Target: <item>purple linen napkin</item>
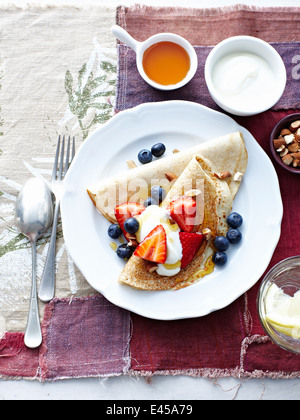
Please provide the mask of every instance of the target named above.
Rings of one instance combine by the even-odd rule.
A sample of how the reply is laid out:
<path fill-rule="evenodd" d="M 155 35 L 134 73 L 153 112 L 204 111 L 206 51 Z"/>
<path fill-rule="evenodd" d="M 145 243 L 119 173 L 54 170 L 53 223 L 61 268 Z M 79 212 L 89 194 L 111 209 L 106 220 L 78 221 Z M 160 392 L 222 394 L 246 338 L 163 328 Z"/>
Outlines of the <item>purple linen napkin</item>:
<path fill-rule="evenodd" d="M 199 63 L 197 72 L 193 79 L 185 86 L 179 89 L 172 91 L 162 91 L 155 89 L 150 86 L 142 79 L 137 70 L 135 52 L 125 45 L 121 44 L 118 47 L 119 62 L 118 89 L 115 111 L 121 111 L 138 105 L 147 102 L 156 102 L 170 100 L 185 100 L 199 103 L 213 109 L 220 110 L 220 109 L 211 98 L 205 82 L 204 73 L 205 61 L 212 47 L 200 46 L 195 47 Z M 300 42 L 286 42 L 284 43 L 271 43 L 281 56 L 285 64 L 287 72 L 287 84 L 284 93 L 279 101 L 272 109 L 275 110 L 296 109 L 300 107 L 300 92 L 299 88 L 300 82 Z"/>
<path fill-rule="evenodd" d="M 115 376 L 126 374 L 130 366 L 129 348 L 130 342 L 130 313 L 112 304 L 101 295 L 97 295 L 89 298 L 59 299 L 54 299 L 46 306 L 43 327 L 44 344 L 40 354 L 41 381 L 69 378 L 74 378 L 108 376 Z"/>

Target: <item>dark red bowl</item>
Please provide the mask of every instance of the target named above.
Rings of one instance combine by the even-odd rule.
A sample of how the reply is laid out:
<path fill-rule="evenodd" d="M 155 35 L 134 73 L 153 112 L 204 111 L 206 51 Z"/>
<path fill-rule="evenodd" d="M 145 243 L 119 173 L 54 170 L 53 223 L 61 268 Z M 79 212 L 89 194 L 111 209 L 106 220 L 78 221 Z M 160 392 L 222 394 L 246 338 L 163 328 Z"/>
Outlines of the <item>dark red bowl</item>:
<path fill-rule="evenodd" d="M 280 120 L 276 125 L 272 131 L 270 138 L 270 146 L 272 155 L 277 163 L 286 170 L 293 173 L 300 174 L 300 168 L 296 168 L 292 166 L 289 166 L 283 163 L 282 159 L 276 151 L 273 144 L 273 140 L 277 138 L 280 134 L 281 130 L 284 128 L 288 128 L 289 126 L 293 121 L 300 120 L 300 113 L 295 113 L 287 116 Z"/>

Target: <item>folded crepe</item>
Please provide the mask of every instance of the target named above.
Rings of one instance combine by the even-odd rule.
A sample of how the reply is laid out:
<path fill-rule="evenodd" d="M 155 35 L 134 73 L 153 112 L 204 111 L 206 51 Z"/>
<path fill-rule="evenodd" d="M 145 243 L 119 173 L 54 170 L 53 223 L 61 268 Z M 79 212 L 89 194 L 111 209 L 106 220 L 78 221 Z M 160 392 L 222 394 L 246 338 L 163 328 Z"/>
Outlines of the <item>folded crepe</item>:
<path fill-rule="evenodd" d="M 112 223 L 116 223 L 114 212 L 114 208 L 119 204 L 125 202 L 135 202 L 141 204 L 149 197 L 151 188 L 156 185 L 160 185 L 168 192 L 194 156 L 199 155 L 211 163 L 211 171 L 217 174 L 220 174 L 226 171 L 233 175 L 225 180 L 234 199 L 240 185 L 240 181 L 236 181 L 234 175 L 238 173 L 242 176 L 245 172 L 247 164 L 247 152 L 245 146 L 244 140 L 240 132 L 235 132 L 224 136 L 201 143 L 193 147 L 180 152 L 154 161 L 119 174 L 114 177 L 100 181 L 97 185 L 87 187 L 87 191 L 99 212 Z M 166 177 L 166 174 L 172 174 L 172 177 Z"/>
<path fill-rule="evenodd" d="M 197 226 L 196 231 L 202 231 L 208 228 L 211 232 L 211 238 L 205 239 L 194 259 L 189 265 L 174 276 L 161 276 L 156 273 L 147 271 L 148 261 L 134 255 L 128 261 L 119 278 L 120 282 L 131 286 L 135 288 L 147 290 L 160 290 L 177 289 L 185 287 L 199 280 L 200 277 L 194 276 L 195 273 L 204 270 L 206 264 L 213 251 L 212 243 L 215 236 L 226 234 L 227 229 L 226 218 L 231 213 L 233 199 L 227 182 L 214 175 L 212 167 L 209 161 L 200 155 L 194 155 L 191 160 L 180 176 L 176 181 L 163 202 L 162 207 L 167 208 L 171 201 L 187 193 L 191 185 L 195 187 L 199 185 L 199 181 L 203 181 L 203 193 L 204 213 L 200 224 Z M 197 204 L 197 211 L 201 213 L 203 210 L 198 208 L 201 203 L 200 199 L 198 204 Z"/>
<path fill-rule="evenodd" d="M 226 235 L 228 228 L 226 220 L 232 209 L 233 200 L 238 190 L 247 166 L 247 153 L 241 132 L 235 132 L 219 138 L 202 143 L 186 150 L 127 171 L 112 178 L 101 181 L 98 185 L 86 189 L 89 195 L 99 212 L 111 222 L 116 223 L 114 211 L 116 205 L 126 202 L 133 202 L 142 204 L 150 194 L 151 186 L 160 185 L 168 192 L 160 207 L 167 208 L 171 201 L 188 193 L 197 195 L 200 189 L 200 201 L 197 197 L 197 211 L 201 216 L 195 230 L 200 232 L 207 228 L 212 234 L 206 237 L 192 262 L 177 274 L 172 276 L 162 276 L 148 270 L 149 262 L 137 256 L 133 255 L 126 264 L 119 278 L 120 282 L 135 288 L 147 290 L 162 290 L 177 289 L 188 286 L 196 281 L 207 272 L 206 267 L 213 253 L 213 240 L 218 235 Z M 223 179 L 220 175 L 225 172 L 230 173 L 229 177 Z M 174 177 L 165 177 L 171 173 Z"/>

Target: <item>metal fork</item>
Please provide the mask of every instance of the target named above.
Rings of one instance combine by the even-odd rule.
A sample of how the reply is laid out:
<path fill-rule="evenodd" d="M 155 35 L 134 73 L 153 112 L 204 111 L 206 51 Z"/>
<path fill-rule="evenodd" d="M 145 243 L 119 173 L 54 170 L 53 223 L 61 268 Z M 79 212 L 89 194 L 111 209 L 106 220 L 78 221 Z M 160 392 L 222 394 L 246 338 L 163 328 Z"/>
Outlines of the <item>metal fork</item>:
<path fill-rule="evenodd" d="M 51 188 L 55 198 L 55 204 L 54 217 L 49 248 L 42 276 L 38 295 L 40 300 L 44 302 L 49 302 L 54 297 L 55 281 L 55 250 L 58 219 L 60 208 L 60 203 L 63 193 L 63 180 L 74 157 L 75 153 L 75 139 L 73 136 L 71 156 L 70 157 L 71 141 L 70 135 L 68 138 L 65 163 L 63 168 L 64 159 L 65 141 L 65 137 L 64 135 L 61 141 L 61 136 L 59 136 L 57 146 L 55 160 L 52 175 L 51 184 Z"/>

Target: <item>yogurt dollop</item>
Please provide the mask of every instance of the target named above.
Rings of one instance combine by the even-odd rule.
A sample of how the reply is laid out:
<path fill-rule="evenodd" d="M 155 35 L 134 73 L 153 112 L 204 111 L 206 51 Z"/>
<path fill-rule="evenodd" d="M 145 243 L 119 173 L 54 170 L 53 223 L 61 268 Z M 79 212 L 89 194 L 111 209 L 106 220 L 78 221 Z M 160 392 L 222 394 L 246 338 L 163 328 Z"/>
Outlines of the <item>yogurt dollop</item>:
<path fill-rule="evenodd" d="M 182 247 L 179 235 L 180 229 L 176 223 L 172 222 L 170 217 L 166 210 L 156 205 L 152 205 L 147 207 L 143 213 L 135 217 L 138 219 L 140 227 L 136 234 L 137 242 L 142 242 L 149 233 L 158 225 L 162 225 L 165 229 L 167 241 L 167 258 L 165 264 L 158 264 L 157 274 L 164 276 L 172 276 L 177 274 L 181 270 Z"/>
<path fill-rule="evenodd" d="M 257 108 L 257 102 L 262 107 L 270 102 L 270 98 L 273 98 L 276 93 L 276 78 L 273 70 L 266 60 L 257 54 L 244 52 L 235 52 L 227 55 L 223 57 L 216 63 L 212 73 L 212 81 L 215 88 L 221 98 L 231 107 L 245 111 L 250 111 Z"/>

